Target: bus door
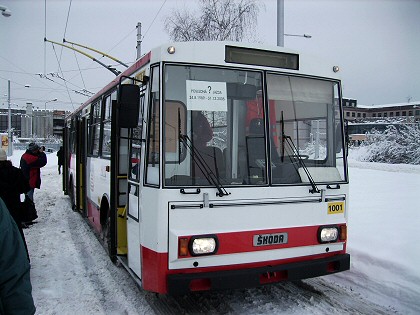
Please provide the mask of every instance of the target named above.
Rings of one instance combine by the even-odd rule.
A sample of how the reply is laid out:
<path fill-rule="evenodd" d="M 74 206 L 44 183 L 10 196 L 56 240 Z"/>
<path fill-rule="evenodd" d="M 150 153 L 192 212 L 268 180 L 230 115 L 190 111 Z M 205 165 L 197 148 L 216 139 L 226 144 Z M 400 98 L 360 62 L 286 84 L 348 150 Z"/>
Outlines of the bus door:
<path fill-rule="evenodd" d="M 76 209 L 82 213 L 82 214 L 86 214 L 86 206 L 85 202 L 86 198 L 86 153 L 86 141 L 83 140 L 86 139 L 87 123 L 86 117 L 81 117 L 77 122 L 77 142 L 81 144 L 76 146 L 76 165 L 77 169 L 76 174 L 76 194 L 75 203 Z"/>
<path fill-rule="evenodd" d="M 111 128 L 113 131 L 111 137 L 111 175 L 110 212 L 110 243 L 108 244 L 111 258 L 113 259 L 117 256 L 123 258 L 127 255 L 127 221 L 126 217 L 127 205 L 127 188 L 128 166 L 128 156 L 129 130 L 128 128 L 120 128 L 115 119 L 112 119 Z M 116 91 L 111 95 L 112 103 L 112 117 L 118 115 L 117 110 Z"/>
<path fill-rule="evenodd" d="M 128 264 L 140 279 L 141 277 L 141 264 L 140 241 L 140 223 L 141 221 L 139 207 L 141 199 L 141 191 L 140 178 L 142 162 L 141 157 L 142 148 L 141 135 L 141 127 L 132 129 L 132 136 L 130 140 L 130 167 L 128 179 L 128 197 L 127 228 L 128 236 L 127 234 L 128 248 Z"/>
<path fill-rule="evenodd" d="M 117 214 L 116 218 L 117 240 L 117 255 L 122 256 L 127 256 L 127 218 L 126 214 L 127 208 L 127 189 L 128 167 L 128 155 L 129 133 L 131 131 L 127 128 L 121 128 L 119 131 L 119 143 L 117 172 Z"/>
<path fill-rule="evenodd" d="M 125 210 L 126 224 L 127 256 L 127 262 L 130 269 L 141 279 L 140 225 L 141 219 L 140 215 L 142 178 L 142 167 L 144 164 L 142 160 L 143 144 L 143 109 L 145 98 L 147 85 L 140 85 L 140 92 L 132 102 L 128 102 L 138 108 L 133 111 L 124 107 L 124 99 L 119 106 L 119 111 L 118 115 L 120 126 L 120 132 L 119 141 L 128 145 L 124 149 L 120 144 L 120 160 L 124 158 L 128 169 L 126 175 L 125 190 L 127 193 L 126 200 L 127 204 Z M 123 92 L 119 92 L 123 95 L 131 95 L 131 93 L 126 94 Z M 129 156 L 122 156 L 124 152 Z M 123 126 L 128 128 L 121 128 Z"/>

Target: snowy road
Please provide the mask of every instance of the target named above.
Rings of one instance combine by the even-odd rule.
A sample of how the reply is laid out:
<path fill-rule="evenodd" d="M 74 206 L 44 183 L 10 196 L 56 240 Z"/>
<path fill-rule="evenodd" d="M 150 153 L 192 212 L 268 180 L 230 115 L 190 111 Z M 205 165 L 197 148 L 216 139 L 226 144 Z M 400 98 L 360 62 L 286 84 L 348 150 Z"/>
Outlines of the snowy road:
<path fill-rule="evenodd" d="M 368 250 L 356 250 L 349 245 L 352 262 L 351 270 L 343 273 L 304 281 L 290 282 L 253 289 L 197 293 L 184 297 L 176 297 L 159 296 L 138 289 L 135 284 L 122 267 L 118 267 L 111 262 L 83 218 L 77 213 L 71 211 L 68 197 L 63 195 L 61 188 L 61 177 L 57 174 L 55 156 L 50 154 L 48 164 L 42 171 L 43 182 L 41 190 L 36 190 L 35 199 L 39 216 L 38 222 L 25 231 L 31 258 L 31 276 L 33 288 L 33 294 L 38 314 L 420 314 L 420 272 L 403 267 L 404 265 L 378 259 Z M 414 183 L 420 188 L 420 169 L 403 173 L 370 170 L 365 174 L 361 168 L 352 168 L 350 174 L 354 179 L 352 193 L 356 195 L 368 188 L 357 180 L 370 181 L 365 176 L 388 176 L 395 180 L 400 176 L 413 176 Z M 357 223 L 358 219 L 356 211 L 351 217 Z M 419 263 L 417 254 L 411 263 Z M 370 185 L 371 190 L 378 189 L 378 185 Z M 419 237 L 412 239 L 415 245 Z M 395 196 L 390 195 L 390 200 L 394 200 Z M 359 245 L 355 236 L 355 244 Z"/>

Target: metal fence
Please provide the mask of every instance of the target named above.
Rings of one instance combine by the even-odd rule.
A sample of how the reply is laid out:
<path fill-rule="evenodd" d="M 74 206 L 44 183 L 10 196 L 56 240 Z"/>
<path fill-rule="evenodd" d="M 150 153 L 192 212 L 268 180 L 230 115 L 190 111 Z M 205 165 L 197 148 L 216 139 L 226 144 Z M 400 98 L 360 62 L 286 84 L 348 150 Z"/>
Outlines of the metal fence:
<path fill-rule="evenodd" d="M 40 146 L 45 146 L 47 152 L 54 152 L 59 150 L 60 146 L 62 146 L 62 144 L 58 143 L 53 144 L 49 143 L 44 143 L 46 144 L 40 143 L 36 143 Z M 13 146 L 14 150 L 26 150 L 28 146 L 28 144 L 26 143 L 14 143 Z"/>

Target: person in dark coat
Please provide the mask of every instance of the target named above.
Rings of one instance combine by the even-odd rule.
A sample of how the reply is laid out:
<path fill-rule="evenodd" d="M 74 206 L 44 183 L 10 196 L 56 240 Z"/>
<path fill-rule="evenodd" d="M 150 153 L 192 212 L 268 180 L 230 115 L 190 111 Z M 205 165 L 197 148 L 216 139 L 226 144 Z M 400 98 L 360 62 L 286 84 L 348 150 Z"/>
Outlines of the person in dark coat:
<path fill-rule="evenodd" d="M 207 144 L 213 137 L 213 131 L 207 119 L 201 111 L 192 111 L 192 115 L 193 137 L 193 143 L 195 148 L 199 149 L 205 148 Z"/>
<path fill-rule="evenodd" d="M 34 188 L 38 188 L 39 189 L 41 185 L 41 174 L 40 169 L 47 164 L 47 159 L 46 155 L 40 147 L 35 143 L 30 143 L 27 150 L 22 156 L 20 162 L 20 167 L 28 180 L 31 188 L 27 194 L 29 198 L 33 201 Z"/>
<path fill-rule="evenodd" d="M 34 303 L 32 295 L 32 288 L 30 280 L 30 265 L 26 257 L 24 246 L 16 225 L 2 199 L 0 198 L 0 279 L 0 314 L 29 315 L 35 314 L 36 309 Z"/>
<path fill-rule="evenodd" d="M 60 148 L 57 152 L 58 162 L 58 173 L 61 174 L 61 166 L 63 166 L 64 162 L 64 153 L 63 146 L 60 146 Z"/>
<path fill-rule="evenodd" d="M 29 256 L 25 239 L 22 227 L 22 221 L 21 208 L 20 195 L 28 192 L 31 188 L 28 180 L 24 175 L 21 169 L 17 168 L 12 165 L 11 161 L 7 160 L 6 152 L 2 149 L 0 149 L 0 196 L 3 200 L 7 207 L 17 226 L 21 235 L 29 258 Z"/>

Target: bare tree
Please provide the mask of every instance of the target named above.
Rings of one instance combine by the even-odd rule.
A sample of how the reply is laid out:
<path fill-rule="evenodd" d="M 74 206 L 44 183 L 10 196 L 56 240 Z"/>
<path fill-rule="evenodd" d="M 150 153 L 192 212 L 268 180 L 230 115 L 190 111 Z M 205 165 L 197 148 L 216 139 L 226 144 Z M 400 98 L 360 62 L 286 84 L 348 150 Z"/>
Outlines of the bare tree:
<path fill-rule="evenodd" d="M 237 41 L 241 41 L 245 39 L 252 41 L 254 38 L 256 24 L 259 11 L 259 6 L 255 0 L 200 0 L 198 12 L 191 12 L 186 9 L 176 10 L 169 16 L 165 17 L 165 29 L 169 34 L 171 39 L 175 41 L 223 41 L 228 40 Z"/>

